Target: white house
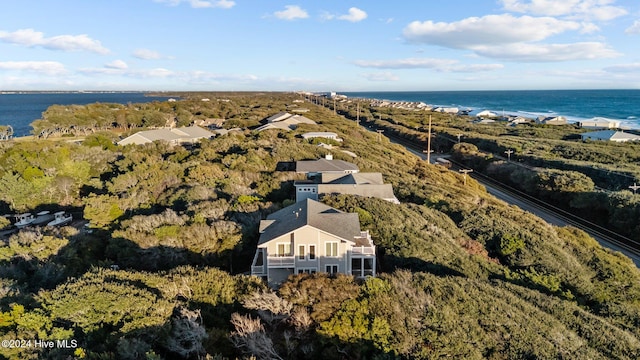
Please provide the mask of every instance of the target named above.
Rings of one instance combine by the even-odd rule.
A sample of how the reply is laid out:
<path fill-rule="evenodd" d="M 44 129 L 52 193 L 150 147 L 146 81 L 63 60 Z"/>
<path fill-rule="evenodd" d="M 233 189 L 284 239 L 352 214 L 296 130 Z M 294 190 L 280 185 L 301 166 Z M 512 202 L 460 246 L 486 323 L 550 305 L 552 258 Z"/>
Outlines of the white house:
<path fill-rule="evenodd" d="M 343 212 L 311 199 L 306 199 L 267 216 L 266 220 L 262 220 L 259 227 L 260 235 L 256 252 L 252 263 L 251 274 L 263 278 L 270 286 L 275 287 L 285 281 L 290 274 L 325 272 L 331 274 L 340 273 L 357 277 L 376 276 L 376 248 L 368 232 L 360 229 L 358 214 Z"/>
<path fill-rule="evenodd" d="M 579 122 L 579 126 L 583 128 L 596 129 L 613 129 L 620 128 L 622 122 L 618 120 L 613 120 L 602 118 L 594 118 L 592 119 Z"/>
<path fill-rule="evenodd" d="M 619 142 L 636 141 L 640 141 L 640 136 L 620 131 L 610 130 L 600 130 L 602 131 L 589 132 L 581 134 L 582 140 L 589 140 L 610 141 Z"/>
<path fill-rule="evenodd" d="M 324 138 L 331 139 L 337 141 L 342 142 L 342 138 L 341 140 L 336 133 L 332 132 L 310 132 L 300 135 L 304 138 L 303 139 L 307 140 L 315 138 Z"/>
<path fill-rule="evenodd" d="M 540 116 L 536 119 L 536 123 L 540 124 L 553 125 L 565 125 L 567 124 L 567 120 L 565 117 L 561 116 L 552 116 L 550 117 Z"/>

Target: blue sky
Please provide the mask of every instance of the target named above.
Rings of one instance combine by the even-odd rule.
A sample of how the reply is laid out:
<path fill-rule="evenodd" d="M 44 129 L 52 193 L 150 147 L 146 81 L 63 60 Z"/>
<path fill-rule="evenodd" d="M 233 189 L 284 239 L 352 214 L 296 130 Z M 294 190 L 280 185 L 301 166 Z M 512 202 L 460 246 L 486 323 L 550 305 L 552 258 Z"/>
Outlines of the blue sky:
<path fill-rule="evenodd" d="M 445 2 L 417 1 L 137 0 L 4 0 L 0 17 L 0 90 L 174 90 L 235 91 L 268 90 L 351 91 L 458 90 L 640 88 L 640 2 L 632 0 L 450 0 Z"/>

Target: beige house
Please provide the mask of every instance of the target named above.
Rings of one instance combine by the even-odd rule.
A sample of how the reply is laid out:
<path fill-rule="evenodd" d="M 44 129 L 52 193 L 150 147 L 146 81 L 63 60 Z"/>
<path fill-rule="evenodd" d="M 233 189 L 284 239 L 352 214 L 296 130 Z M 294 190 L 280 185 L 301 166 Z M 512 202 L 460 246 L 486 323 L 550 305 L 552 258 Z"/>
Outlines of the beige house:
<path fill-rule="evenodd" d="M 193 143 L 203 139 L 213 138 L 216 134 L 197 126 L 189 126 L 191 127 L 171 128 L 166 128 L 142 131 L 136 133 L 124 139 L 120 140 L 117 144 L 122 146 L 131 144 L 140 145 L 157 141 L 164 141 L 172 144 Z"/>
<path fill-rule="evenodd" d="M 314 200 L 307 199 L 275 212 L 260 223 L 260 236 L 257 249 L 252 263 L 251 274 L 263 278 L 272 287 L 278 286 L 292 274 L 324 272 L 331 274 L 340 273 L 357 277 L 376 276 L 376 249 L 368 231 L 361 231 L 357 213 L 345 213 Z"/>

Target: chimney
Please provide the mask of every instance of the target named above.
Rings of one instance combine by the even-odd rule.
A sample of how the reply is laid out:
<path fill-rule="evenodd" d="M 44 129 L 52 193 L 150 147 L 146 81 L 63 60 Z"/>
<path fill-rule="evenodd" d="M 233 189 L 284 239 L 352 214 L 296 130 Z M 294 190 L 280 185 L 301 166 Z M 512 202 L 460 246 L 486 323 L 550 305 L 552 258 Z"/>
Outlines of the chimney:
<path fill-rule="evenodd" d="M 326 156 L 325 154 L 325 159 L 328 160 L 333 160 L 333 155 L 331 154 L 327 154 Z"/>

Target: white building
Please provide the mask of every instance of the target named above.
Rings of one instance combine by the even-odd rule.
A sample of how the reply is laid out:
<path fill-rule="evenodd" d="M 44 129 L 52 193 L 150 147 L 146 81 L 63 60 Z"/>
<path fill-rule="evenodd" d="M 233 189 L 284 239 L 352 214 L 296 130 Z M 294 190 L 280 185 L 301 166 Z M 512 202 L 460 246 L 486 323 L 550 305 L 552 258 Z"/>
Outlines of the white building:
<path fill-rule="evenodd" d="M 617 142 L 638 141 L 640 140 L 640 136 L 620 131 L 610 130 L 600 130 L 602 131 L 589 132 L 581 134 L 582 141 L 583 140 L 611 141 Z"/>
<path fill-rule="evenodd" d="M 596 129 L 613 129 L 620 128 L 621 124 L 621 121 L 602 118 L 594 118 L 590 120 L 586 120 L 579 122 L 579 126 L 583 128 Z"/>

